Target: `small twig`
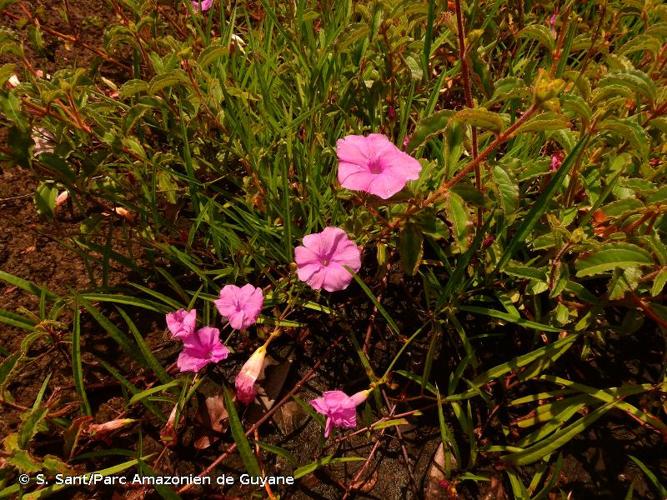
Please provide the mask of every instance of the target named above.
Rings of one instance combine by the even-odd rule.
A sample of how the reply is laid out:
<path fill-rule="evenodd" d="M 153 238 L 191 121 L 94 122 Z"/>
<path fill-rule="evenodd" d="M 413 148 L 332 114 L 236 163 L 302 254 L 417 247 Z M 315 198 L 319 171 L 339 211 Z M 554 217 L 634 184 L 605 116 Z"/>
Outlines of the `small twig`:
<path fill-rule="evenodd" d="M 634 303 L 642 309 L 647 316 L 648 316 L 662 327 L 667 329 L 667 322 L 655 313 L 648 303 L 641 299 L 636 295 L 632 294 L 631 298 Z"/>
<path fill-rule="evenodd" d="M 382 441 L 382 437 L 383 437 L 387 429 L 385 427 L 381 432 L 364 464 L 355 475 L 351 483 L 347 486 L 346 491 L 342 499 L 343 500 L 347 500 L 351 494 L 352 488 L 360 479 L 363 475 L 373 459 Z"/>
<path fill-rule="evenodd" d="M 407 469 L 408 477 L 415 492 L 418 492 L 418 488 L 416 480 L 414 474 L 413 468 L 406 448 L 404 442 L 403 434 L 399 426 L 394 426 L 394 429 L 397 435 L 400 445 L 402 452 L 403 458 Z M 386 404 L 389 408 L 390 404 L 389 398 L 388 398 L 384 389 L 381 389 L 381 392 Z M 396 408 L 395 403 L 392 407 L 391 413 L 393 414 Z"/>

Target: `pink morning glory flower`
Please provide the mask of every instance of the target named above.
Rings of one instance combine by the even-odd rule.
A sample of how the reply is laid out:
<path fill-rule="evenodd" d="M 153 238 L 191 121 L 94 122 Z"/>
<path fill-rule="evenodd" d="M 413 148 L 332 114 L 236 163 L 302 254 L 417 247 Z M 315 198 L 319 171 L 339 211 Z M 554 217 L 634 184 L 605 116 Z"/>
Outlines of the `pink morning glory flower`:
<path fill-rule="evenodd" d="M 263 303 L 263 294 L 261 289 L 248 284 L 240 288 L 234 285 L 226 285 L 220 292 L 219 299 L 214 302 L 220 314 L 228 320 L 232 328 L 239 330 L 244 329 L 255 323 L 262 309 Z"/>
<path fill-rule="evenodd" d="M 266 346 L 262 344 L 251 356 L 246 362 L 237 376 L 235 380 L 236 395 L 238 400 L 244 404 L 249 404 L 254 400 L 256 393 L 254 386 L 257 379 L 261 373 L 264 365 L 266 353 Z"/>
<path fill-rule="evenodd" d="M 554 172 L 558 170 L 563 162 L 564 156 L 563 152 L 558 152 L 554 153 L 551 157 L 550 167 L 550 171 Z"/>
<path fill-rule="evenodd" d="M 213 0 L 193 0 L 192 2 L 192 6 L 195 11 L 199 11 L 203 12 L 209 10 L 213 4 Z"/>
<path fill-rule="evenodd" d="M 398 149 L 387 137 L 381 134 L 371 134 L 366 137 L 359 135 L 349 135 L 337 141 L 337 155 L 339 160 L 338 179 L 343 187 L 353 190 L 366 192 L 378 196 L 383 199 L 387 199 L 400 191 L 409 180 L 417 180 L 421 171 L 421 164 L 414 158 Z"/>
<path fill-rule="evenodd" d="M 197 372 L 210 363 L 216 363 L 227 358 L 229 354 L 229 349 L 219 340 L 219 329 L 211 327 L 203 327 L 187 337 L 183 338 L 183 349 L 180 354 L 177 361 L 177 366 L 181 372 Z"/>
<path fill-rule="evenodd" d="M 185 311 L 183 308 L 166 315 L 166 320 L 167 326 L 173 337 L 183 339 L 189 336 L 195 332 L 196 324 L 196 310 Z"/>
<path fill-rule="evenodd" d="M 322 397 L 310 401 L 311 406 L 319 413 L 327 417 L 325 426 L 324 437 L 327 438 L 334 427 L 347 428 L 356 428 L 356 407 L 362 403 L 367 399 L 370 390 L 360 391 L 350 397 L 342 391 L 337 390 L 323 392 Z"/>
<path fill-rule="evenodd" d="M 346 289 L 354 276 L 343 266 L 349 266 L 356 274 L 361 266 L 361 259 L 359 247 L 347 236 L 344 230 L 336 227 L 327 227 L 322 232 L 306 235 L 303 239 L 303 246 L 295 247 L 295 259 L 297 266 L 297 273 L 300 280 L 306 282 L 314 289 L 318 290 L 323 288 L 330 292 Z"/>

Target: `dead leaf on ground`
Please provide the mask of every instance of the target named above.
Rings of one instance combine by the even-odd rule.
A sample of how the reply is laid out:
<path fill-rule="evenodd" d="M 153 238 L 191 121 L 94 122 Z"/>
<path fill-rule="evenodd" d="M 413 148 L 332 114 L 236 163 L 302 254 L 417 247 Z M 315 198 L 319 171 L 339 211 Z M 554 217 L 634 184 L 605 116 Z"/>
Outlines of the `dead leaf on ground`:
<path fill-rule="evenodd" d="M 257 381 L 256 387 L 259 404 L 256 403 L 250 406 L 247 415 L 248 422 L 253 423 L 260 419 L 275 404 L 281 393 L 295 358 L 293 346 L 285 346 L 284 349 L 276 353 L 276 357 L 266 356 L 263 370 L 260 374 Z"/>
<path fill-rule="evenodd" d="M 506 500 L 507 496 L 502 480 L 497 477 L 498 476 L 493 476 L 490 481 L 489 488 L 487 492 L 482 495 L 482 500 Z"/>
<path fill-rule="evenodd" d="M 205 408 L 207 412 L 208 421 L 211 429 L 216 432 L 220 433 L 224 433 L 228 426 L 228 413 L 224 405 L 224 401 L 222 395 L 216 395 L 205 398 Z"/>
<path fill-rule="evenodd" d="M 376 468 L 371 474 L 370 478 L 362 478 L 354 482 L 349 486 L 352 491 L 364 493 L 370 493 L 374 488 L 378 481 L 378 473 Z"/>
<path fill-rule="evenodd" d="M 281 432 L 285 435 L 290 435 L 302 425 L 308 417 L 308 415 L 299 404 L 294 401 L 288 401 L 277 410 L 273 417 L 273 419 Z"/>
<path fill-rule="evenodd" d="M 425 485 L 424 496 L 425 500 L 446 500 L 459 498 L 454 484 L 447 480 L 445 474 L 445 450 L 443 444 L 441 443 L 434 454 L 431 465 L 428 471 Z M 448 449 L 449 457 L 452 469 L 456 468 L 457 464 L 454 456 Z"/>

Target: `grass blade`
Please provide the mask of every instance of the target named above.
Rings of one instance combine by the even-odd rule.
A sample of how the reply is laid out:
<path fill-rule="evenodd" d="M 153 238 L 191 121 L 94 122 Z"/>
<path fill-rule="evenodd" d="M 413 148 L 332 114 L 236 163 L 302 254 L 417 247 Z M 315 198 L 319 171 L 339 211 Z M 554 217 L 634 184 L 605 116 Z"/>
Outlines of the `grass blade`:
<path fill-rule="evenodd" d="M 228 388 L 224 386 L 224 401 L 229 417 L 229 423 L 233 438 L 237 446 L 239 453 L 248 473 L 252 476 L 261 476 L 260 468 L 257 459 L 252 450 L 236 410 L 232 395 Z"/>
<path fill-rule="evenodd" d="M 85 414 L 90 416 L 92 414 L 85 387 L 81 355 L 81 349 L 80 310 L 77 304 L 75 302 L 74 312 L 74 316 L 72 336 L 72 346 L 71 351 L 73 376 L 75 388 L 81 399 L 82 409 Z"/>

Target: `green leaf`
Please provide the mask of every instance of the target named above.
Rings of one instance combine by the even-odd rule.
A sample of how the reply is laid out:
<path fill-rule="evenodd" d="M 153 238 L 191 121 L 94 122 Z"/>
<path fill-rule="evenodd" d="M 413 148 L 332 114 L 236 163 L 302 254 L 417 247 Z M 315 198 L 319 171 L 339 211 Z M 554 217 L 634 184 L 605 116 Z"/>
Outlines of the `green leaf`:
<path fill-rule="evenodd" d="M 542 281 L 546 283 L 547 279 L 547 272 L 546 268 L 538 268 L 527 266 L 517 265 L 513 264 L 509 264 L 503 268 L 503 272 L 509 275 L 527 279 Z"/>
<path fill-rule="evenodd" d="M 565 343 L 555 347 L 550 351 L 550 355 L 548 357 L 544 357 L 534 361 L 523 370 L 517 377 L 520 381 L 525 381 L 540 375 L 545 370 L 554 365 L 557 360 L 568 351 L 573 344 L 571 343 Z"/>
<path fill-rule="evenodd" d="M 66 161 L 58 155 L 48 152 L 44 152 L 39 155 L 39 162 L 43 165 L 52 170 L 55 176 L 59 176 L 59 180 L 65 183 L 75 183 L 77 176 L 75 172 L 71 169 Z"/>
<path fill-rule="evenodd" d="M 641 201 L 635 198 L 627 198 L 615 201 L 601 207 L 600 210 L 608 217 L 621 217 L 644 208 L 645 206 Z"/>
<path fill-rule="evenodd" d="M 83 474 L 86 478 L 90 478 L 94 473 L 104 477 L 117 475 L 135 466 L 139 463 L 140 459 L 134 459 L 114 466 L 89 473 Z M 29 493 L 23 494 L 22 499 L 25 500 L 36 500 L 50 496 L 54 493 L 69 488 L 70 486 L 66 484 L 53 484 L 53 485 Z M 141 458 L 142 461 L 148 460 L 153 454 Z"/>
<path fill-rule="evenodd" d="M 257 459 L 251 448 L 242 425 L 238 416 L 232 395 L 228 388 L 224 386 L 224 403 L 229 416 L 229 422 L 232 435 L 247 472 L 252 476 L 258 477 L 262 475 Z"/>
<path fill-rule="evenodd" d="M 30 281 L 25 280 L 21 278 L 0 270 L 0 280 L 4 281 L 20 289 L 28 292 L 38 297 L 45 295 L 48 299 L 53 300 L 58 299 L 57 295 L 45 288 L 37 285 Z"/>
<path fill-rule="evenodd" d="M 115 325 L 101 313 L 89 302 L 83 297 L 83 296 L 79 295 L 76 299 L 88 312 L 109 335 L 115 342 L 129 354 L 143 365 L 145 365 L 145 362 L 140 355 L 136 352 L 136 348 L 127 336 Z"/>
<path fill-rule="evenodd" d="M 337 42 L 337 51 L 344 52 L 350 49 L 358 42 L 367 38 L 370 32 L 369 25 L 365 23 L 356 23 L 354 24 L 349 24 L 346 29 L 341 34 L 347 35 L 345 38 Z"/>
<path fill-rule="evenodd" d="M 463 252 L 469 247 L 473 226 L 470 213 L 463 199 L 453 191 L 449 191 L 444 202 L 446 217 L 451 225 L 452 233 L 455 243 L 455 249 L 459 252 Z"/>
<path fill-rule="evenodd" d="M 413 80 L 420 81 L 423 77 L 423 70 L 419 63 L 415 59 L 414 57 L 410 56 L 406 56 L 405 61 L 410 71 Z"/>
<path fill-rule="evenodd" d="M 566 346 L 572 346 L 579 336 L 578 334 L 570 334 L 564 338 L 525 354 L 518 356 L 507 362 L 494 367 L 477 376 L 472 382 L 474 386 L 479 387 L 491 381 L 496 379 L 509 372 L 528 365 L 540 359 L 547 359 L 552 355 L 561 351 Z"/>
<path fill-rule="evenodd" d="M 493 166 L 492 174 L 500 195 L 500 202 L 506 217 L 511 217 L 518 208 L 519 198 L 519 187 L 517 182 L 512 179 L 507 171 L 499 165 Z"/>
<path fill-rule="evenodd" d="M 457 122 L 464 123 L 471 126 L 493 131 L 494 133 L 498 133 L 504 129 L 505 125 L 504 121 L 498 113 L 492 112 L 480 107 L 481 108 L 465 109 L 457 112 L 451 119 Z"/>
<path fill-rule="evenodd" d="M 419 121 L 416 126 L 414 133 L 411 136 L 408 144 L 406 148 L 408 152 L 412 152 L 419 146 L 432 136 L 441 132 L 446 128 L 450 120 L 454 114 L 454 111 L 450 110 L 443 110 L 437 112 L 430 116 Z"/>
<path fill-rule="evenodd" d="M 534 204 L 526 216 L 522 221 L 513 238 L 507 246 L 498 263 L 495 269 L 501 269 L 511 259 L 518 248 L 525 242 L 530 232 L 537 223 L 548 207 L 549 203 L 564 181 L 566 176 L 575 163 L 576 160 L 588 141 L 588 136 L 584 136 L 575 146 L 557 171 L 553 176 L 550 182 Z"/>
<path fill-rule="evenodd" d="M 92 414 L 85 387 L 81 353 L 80 311 L 78 306 L 75 302 L 74 311 L 74 316 L 72 336 L 72 365 L 74 385 L 81 400 L 82 408 L 86 415 L 92 415 Z"/>
<path fill-rule="evenodd" d="M 598 408 L 587 415 L 548 437 L 521 451 L 500 457 L 505 461 L 518 466 L 533 463 L 548 455 L 553 453 L 582 432 L 613 407 L 613 404 L 607 404 Z"/>
<path fill-rule="evenodd" d="M 575 264 L 577 271 L 576 276 L 579 277 L 591 276 L 608 272 L 618 268 L 622 268 L 639 265 L 652 265 L 653 261 L 650 254 L 642 248 L 636 245 L 628 243 L 611 243 L 600 246 L 601 248 L 578 259 Z"/>
<path fill-rule="evenodd" d="M 20 129 L 24 131 L 29 129 L 21 112 L 21 102 L 17 96 L 13 93 L 7 94 L 0 94 L 0 111 L 2 111 L 3 117 L 12 122 Z"/>
<path fill-rule="evenodd" d="M 634 36 L 620 48 L 618 49 L 617 53 L 621 55 L 625 55 L 637 52 L 649 51 L 655 60 L 662 46 L 662 42 L 656 37 L 646 34 L 639 34 Z"/>
<path fill-rule="evenodd" d="M 522 79 L 515 77 L 505 77 L 494 82 L 494 91 L 491 102 L 495 102 L 500 100 L 514 98 L 525 98 L 530 96 L 530 90 Z"/>
<path fill-rule="evenodd" d="M 31 319 L 18 314 L 0 309 L 0 323 L 6 324 L 26 330 L 31 332 L 35 331 L 36 322 Z"/>
<path fill-rule="evenodd" d="M 618 119 L 608 119 L 599 124 L 599 129 L 614 132 L 618 137 L 627 141 L 632 146 L 631 151 L 639 153 L 638 157 L 645 161 L 648 157 L 651 144 L 651 138 L 641 126 L 631 118 L 622 120 Z"/>
<path fill-rule="evenodd" d="M 264 450 L 274 454 L 284 459 L 293 466 L 297 465 L 297 462 L 294 456 L 289 451 L 284 448 L 278 446 L 263 442 L 258 442 L 259 446 Z"/>
<path fill-rule="evenodd" d="M 402 426 L 409 425 L 409 421 L 404 418 L 398 418 L 394 419 L 391 419 L 377 422 L 372 425 L 373 430 L 380 430 L 391 427 L 396 426 Z"/>
<path fill-rule="evenodd" d="M 21 426 L 19 433 L 19 446 L 24 449 L 27 447 L 30 441 L 37 432 L 40 431 L 40 425 L 48 413 L 48 407 L 43 407 L 30 412 Z"/>
<path fill-rule="evenodd" d="M 566 113 L 569 113 L 582 119 L 584 125 L 587 125 L 592 120 L 592 111 L 588 103 L 581 96 L 574 94 L 569 94 L 561 97 L 561 101 L 563 109 Z"/>
<path fill-rule="evenodd" d="M 9 356 L 0 363 L 0 393 L 4 392 L 4 388 L 9 381 L 9 377 L 21 356 L 20 352 L 15 352 Z"/>
<path fill-rule="evenodd" d="M 655 278 L 651 290 L 651 296 L 655 297 L 661 293 L 664 287 L 667 282 L 667 268 L 662 268 L 658 273 Z"/>
<path fill-rule="evenodd" d="M 667 498 L 667 489 L 660 482 L 654 473 L 640 460 L 632 455 L 627 455 L 642 471 L 646 475 L 657 490 L 659 494 L 660 498 Z"/>
<path fill-rule="evenodd" d="M 423 234 L 417 224 L 411 223 L 406 223 L 402 229 L 399 236 L 399 251 L 402 269 L 409 276 L 414 275 L 421 261 L 423 254 Z"/>
<path fill-rule="evenodd" d="M 127 81 L 120 87 L 119 92 L 120 97 L 124 98 L 131 97 L 137 94 L 147 92 L 149 89 L 149 84 L 143 80 L 133 79 Z"/>
<path fill-rule="evenodd" d="M 137 393 L 132 396 L 127 404 L 131 405 L 135 404 L 152 395 L 158 393 L 163 392 L 174 387 L 182 386 L 183 381 L 180 379 L 175 379 L 170 382 L 156 386 L 150 388 Z"/>
<path fill-rule="evenodd" d="M 656 386 L 652 384 L 626 385 L 604 389 L 599 389 L 575 382 L 559 377 L 545 374 L 540 376 L 538 380 L 543 380 L 562 385 L 567 388 L 579 391 L 589 395 L 598 400 L 603 402 L 612 404 L 617 408 L 627 413 L 640 421 L 650 425 L 661 431 L 662 435 L 667 434 L 667 425 L 653 415 L 640 410 L 629 403 L 622 401 L 625 397 L 655 390 Z"/>
<path fill-rule="evenodd" d="M 129 305 L 159 313 L 166 313 L 170 311 L 170 307 L 166 305 L 155 302 L 145 299 L 119 294 L 97 293 L 85 293 L 80 295 L 84 300 L 98 302 L 105 302 Z"/>
<path fill-rule="evenodd" d="M 219 59 L 225 56 L 229 55 L 229 47 L 225 46 L 209 46 L 201 52 L 197 60 L 197 65 L 202 68 L 206 68 Z"/>
<path fill-rule="evenodd" d="M 537 41 L 551 53 L 555 48 L 555 39 L 551 31 L 547 26 L 540 24 L 525 26 L 518 34 L 518 38 L 525 38 Z"/>
<path fill-rule="evenodd" d="M 645 96 L 652 103 L 656 100 L 657 94 L 656 84 L 644 72 L 637 70 L 629 70 L 621 72 L 615 72 L 605 76 L 600 80 L 599 85 L 602 88 L 609 86 L 616 85 L 624 87 L 636 94 Z"/>
<path fill-rule="evenodd" d="M 523 327 L 545 332 L 560 333 L 563 329 L 554 327 L 533 321 L 523 319 L 512 314 L 506 313 L 485 307 L 469 306 L 462 305 L 464 306 L 460 306 L 460 310 L 476 314 L 480 314 L 512 323 L 516 324 Z"/>
<path fill-rule="evenodd" d="M 293 473 L 294 479 L 299 479 L 304 476 L 313 472 L 323 466 L 333 463 L 342 463 L 362 461 L 366 459 L 362 457 L 344 457 L 334 458 L 333 455 L 328 455 L 308 464 L 298 468 Z"/>
<path fill-rule="evenodd" d="M 43 216 L 54 217 L 55 213 L 55 204 L 58 193 L 58 189 L 52 181 L 48 181 L 44 182 L 41 182 L 36 189 L 34 199 L 38 213 Z"/>
<path fill-rule="evenodd" d="M 115 307 L 123 318 L 131 332 L 138 346 L 141 353 L 147 364 L 153 371 L 159 380 L 164 384 L 171 382 L 172 378 L 169 376 L 164 368 L 155 357 L 151 349 L 146 342 L 134 323 L 125 311 L 119 307 Z"/>
<path fill-rule="evenodd" d="M 527 132 L 540 132 L 564 129 L 569 129 L 571 125 L 567 118 L 560 114 L 553 112 L 544 112 L 532 118 L 518 128 L 515 134 L 519 134 Z"/>
<path fill-rule="evenodd" d="M 348 271 L 352 273 L 355 280 L 373 303 L 374 305 L 387 322 L 390 329 L 395 335 L 400 335 L 400 331 L 397 324 L 378 300 L 373 293 L 358 275 L 352 271 L 349 267 L 345 266 Z"/>
<path fill-rule="evenodd" d="M 189 83 L 189 79 L 186 73 L 183 70 L 177 69 L 164 74 L 155 76 L 150 82 L 148 91 L 150 95 L 154 95 L 164 89 L 184 83 Z"/>

